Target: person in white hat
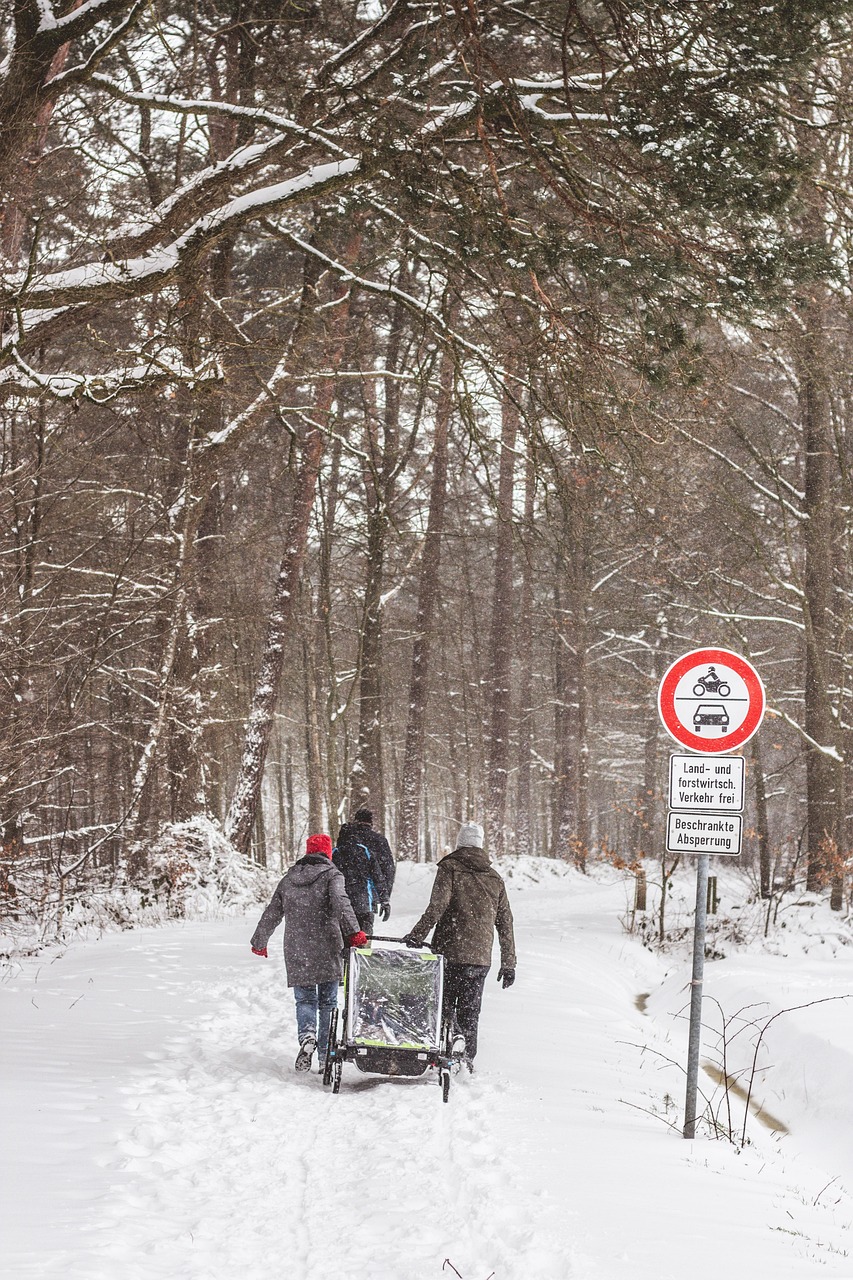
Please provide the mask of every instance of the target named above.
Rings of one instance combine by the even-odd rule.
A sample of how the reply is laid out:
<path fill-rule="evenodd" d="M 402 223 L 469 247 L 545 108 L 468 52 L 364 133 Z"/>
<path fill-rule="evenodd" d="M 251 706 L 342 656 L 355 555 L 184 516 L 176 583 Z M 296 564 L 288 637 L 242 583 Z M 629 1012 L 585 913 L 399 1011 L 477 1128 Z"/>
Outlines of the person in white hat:
<path fill-rule="evenodd" d="M 514 983 L 516 967 L 513 920 L 503 879 L 492 866 L 484 850 L 484 833 L 481 824 L 471 822 L 461 826 L 455 849 L 439 863 L 429 905 L 420 919 L 404 940 L 410 946 L 420 946 L 433 926 L 434 932 L 431 946 L 445 956 L 444 1015 L 464 1038 L 465 1061 L 470 1071 L 477 1052 L 479 1016 L 485 980 L 490 968 L 494 931 L 498 934 L 501 956 L 498 979 L 506 989 Z"/>

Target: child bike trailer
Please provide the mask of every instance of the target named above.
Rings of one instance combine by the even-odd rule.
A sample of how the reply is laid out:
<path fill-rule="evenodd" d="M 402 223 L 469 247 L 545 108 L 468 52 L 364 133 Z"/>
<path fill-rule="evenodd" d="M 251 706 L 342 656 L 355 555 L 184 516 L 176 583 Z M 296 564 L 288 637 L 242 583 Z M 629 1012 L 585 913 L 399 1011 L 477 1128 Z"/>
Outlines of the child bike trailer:
<path fill-rule="evenodd" d="M 437 1069 L 444 1102 L 448 1101 L 452 1065 L 442 1024 L 444 957 L 425 948 L 407 949 L 398 939 L 373 937 L 365 947 L 347 949 L 344 976 L 344 1009 L 333 1011 L 322 1083 L 339 1093 L 344 1062 L 352 1062 L 361 1072 L 391 1076 L 420 1076 L 431 1068 Z"/>

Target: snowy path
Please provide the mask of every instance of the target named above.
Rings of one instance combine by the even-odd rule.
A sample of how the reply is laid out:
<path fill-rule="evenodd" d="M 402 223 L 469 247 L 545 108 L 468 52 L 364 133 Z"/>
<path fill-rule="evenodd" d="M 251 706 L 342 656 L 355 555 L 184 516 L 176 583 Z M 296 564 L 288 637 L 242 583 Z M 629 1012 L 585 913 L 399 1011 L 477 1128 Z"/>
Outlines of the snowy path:
<path fill-rule="evenodd" d="M 681 1058 L 680 1028 L 667 1014 L 683 1001 L 683 971 L 665 981 L 661 964 L 619 929 L 624 890 L 572 876 L 510 891 L 518 923 L 520 966 L 517 986 L 503 993 L 490 975 L 482 1023 L 478 1076 L 455 1084 L 447 1107 L 434 1083 L 360 1076 L 348 1066 L 337 1098 L 324 1091 L 318 1076 L 295 1077 L 293 1008 L 275 935 L 269 963 L 249 955 L 250 921 L 191 924 L 112 937 L 21 973 L 2 989 L 4 1035 L 0 1052 L 4 1097 L 11 1100 L 11 1141 L 3 1169 L 2 1278 L 57 1277 L 67 1280 L 238 1280 L 272 1270 L 290 1280 L 316 1280 L 341 1273 L 377 1280 L 443 1280 L 455 1271 L 469 1280 L 655 1280 L 853 1275 L 853 1203 L 839 1180 L 831 1196 L 818 1194 L 840 1166 L 821 1163 L 819 1141 L 804 1149 L 755 1125 L 754 1144 L 740 1153 L 721 1141 L 683 1142 L 661 1120 L 681 1121 L 682 1076 L 648 1049 Z M 426 900 L 431 869 L 406 867 L 391 925 L 402 933 Z M 847 1090 L 842 1065 L 853 1066 L 847 1041 L 834 1047 L 836 1087 Z M 651 990 L 660 1008 L 653 1020 L 638 1010 L 635 997 Z M 765 974 L 740 971 L 750 992 Z"/>

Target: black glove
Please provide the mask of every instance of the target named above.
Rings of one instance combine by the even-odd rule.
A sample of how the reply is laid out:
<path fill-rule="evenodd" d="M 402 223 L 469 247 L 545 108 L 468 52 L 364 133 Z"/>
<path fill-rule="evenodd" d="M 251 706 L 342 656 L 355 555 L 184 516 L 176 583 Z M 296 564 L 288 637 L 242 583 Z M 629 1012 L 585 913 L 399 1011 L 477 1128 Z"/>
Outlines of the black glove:
<path fill-rule="evenodd" d="M 416 940 L 414 936 L 411 933 L 404 936 L 401 940 L 406 946 L 416 948 L 422 945 L 420 941 Z"/>
<path fill-rule="evenodd" d="M 390 903 L 387 902 L 380 904 L 378 912 L 379 918 L 382 922 L 386 922 L 389 919 L 391 911 L 390 907 Z"/>
<path fill-rule="evenodd" d="M 513 985 L 515 978 L 515 969 L 502 967 L 498 970 L 497 980 L 502 983 L 504 990 Z"/>

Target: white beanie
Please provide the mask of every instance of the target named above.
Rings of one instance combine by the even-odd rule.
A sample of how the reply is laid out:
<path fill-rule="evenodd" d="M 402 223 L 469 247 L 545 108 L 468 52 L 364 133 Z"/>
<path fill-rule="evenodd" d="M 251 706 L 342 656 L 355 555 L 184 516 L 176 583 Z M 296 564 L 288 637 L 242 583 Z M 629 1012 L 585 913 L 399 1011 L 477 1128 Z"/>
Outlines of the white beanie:
<path fill-rule="evenodd" d="M 479 848 L 483 848 L 484 842 L 484 831 L 482 825 L 475 823 L 466 823 L 461 828 L 457 840 L 457 848 L 470 847 Z"/>

